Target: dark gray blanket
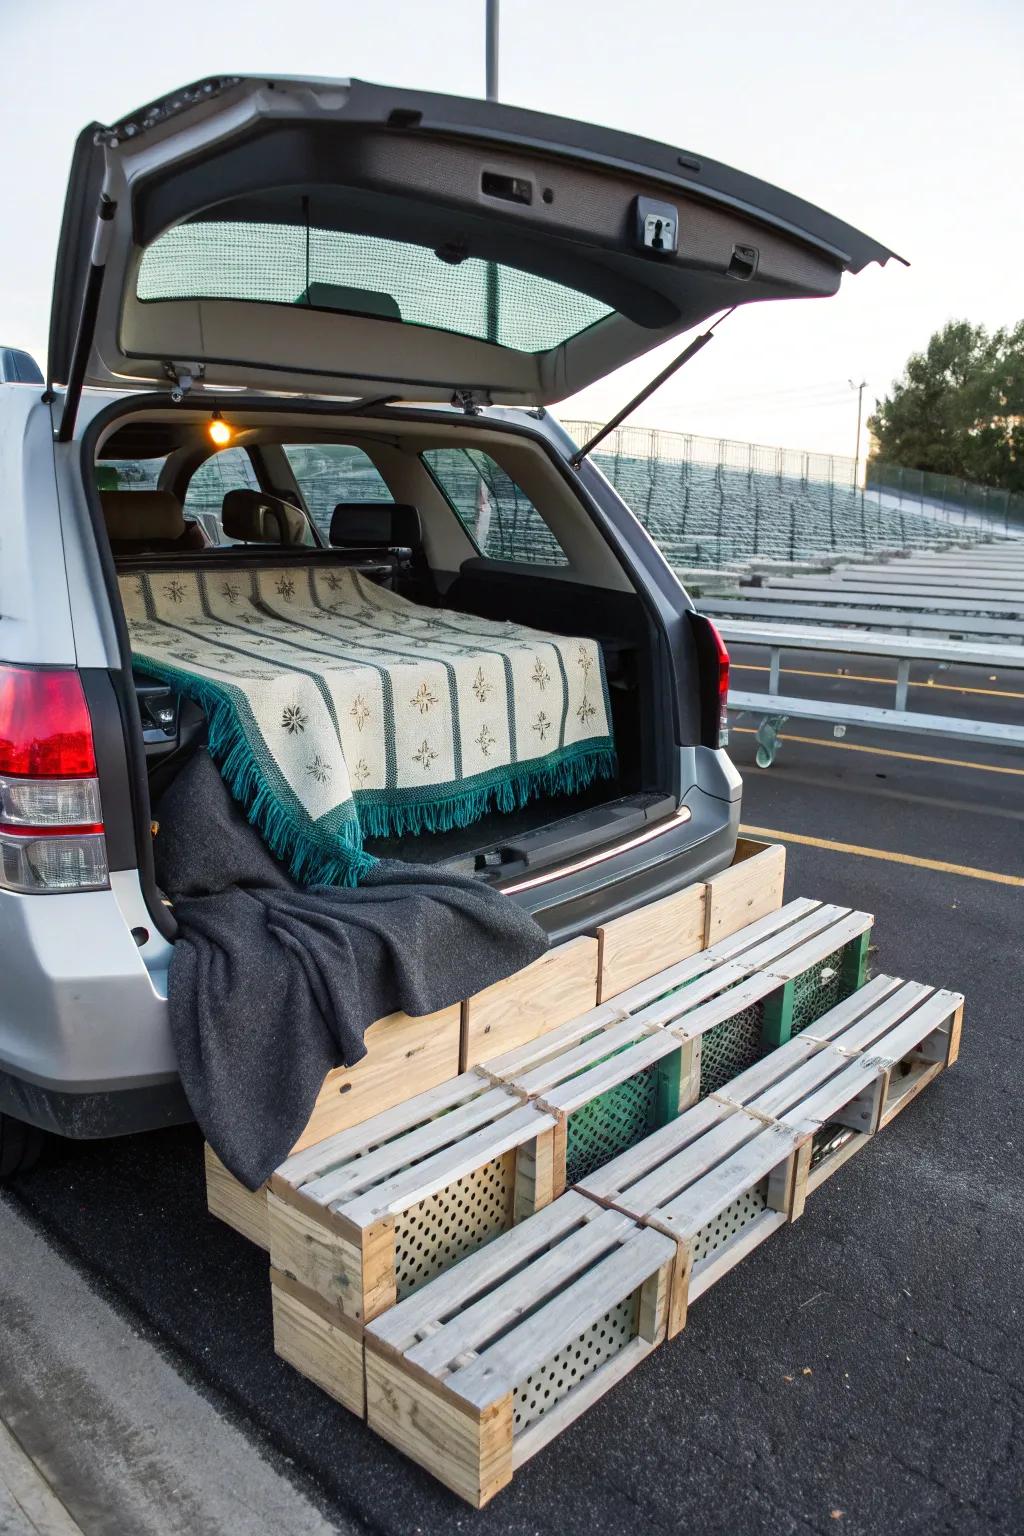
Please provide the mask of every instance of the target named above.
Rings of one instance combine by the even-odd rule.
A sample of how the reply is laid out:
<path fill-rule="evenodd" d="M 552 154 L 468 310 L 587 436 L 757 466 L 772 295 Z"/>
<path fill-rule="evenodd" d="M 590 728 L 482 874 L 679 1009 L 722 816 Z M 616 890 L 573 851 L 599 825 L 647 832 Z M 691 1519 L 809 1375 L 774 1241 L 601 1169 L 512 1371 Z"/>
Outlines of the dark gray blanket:
<path fill-rule="evenodd" d="M 203 750 L 181 773 L 160 801 L 156 854 L 158 883 L 172 898 L 180 930 L 169 971 L 170 1020 L 181 1078 L 195 1118 L 220 1160 L 250 1189 L 256 1189 L 285 1158 L 306 1124 L 325 1075 L 333 1067 L 353 1064 L 366 1054 L 362 1036 L 369 1024 L 397 1010 L 416 1015 L 433 1013 L 513 973 L 542 954 L 548 943 L 540 927 L 510 900 L 470 879 L 407 863 L 382 861 L 358 888 L 298 888 L 233 803 L 215 766 Z"/>

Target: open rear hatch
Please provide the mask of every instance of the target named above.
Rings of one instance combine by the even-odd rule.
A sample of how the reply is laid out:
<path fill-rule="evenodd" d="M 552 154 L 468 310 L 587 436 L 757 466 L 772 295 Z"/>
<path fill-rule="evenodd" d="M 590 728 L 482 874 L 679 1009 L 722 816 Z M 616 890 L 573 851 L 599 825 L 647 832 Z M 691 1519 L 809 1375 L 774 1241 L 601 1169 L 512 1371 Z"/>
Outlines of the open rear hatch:
<path fill-rule="evenodd" d="M 76 145 L 59 248 L 50 343 L 51 380 L 75 391 L 84 383 L 130 387 L 206 384 L 314 394 L 542 405 L 561 399 L 723 308 L 756 300 L 832 295 L 843 273 L 889 259 L 889 250 L 801 199 L 712 161 L 638 137 L 499 104 L 345 81 L 225 76 L 190 85 L 110 126 L 84 129 Z"/>

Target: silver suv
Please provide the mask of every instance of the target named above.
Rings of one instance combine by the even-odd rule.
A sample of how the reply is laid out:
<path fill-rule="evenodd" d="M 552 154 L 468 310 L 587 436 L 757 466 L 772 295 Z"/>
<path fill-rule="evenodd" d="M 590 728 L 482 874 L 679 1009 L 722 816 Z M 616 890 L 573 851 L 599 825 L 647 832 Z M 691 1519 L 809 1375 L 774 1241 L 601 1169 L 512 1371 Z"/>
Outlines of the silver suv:
<path fill-rule="evenodd" d="M 133 670 L 118 574 L 247 564 L 348 564 L 420 602 L 598 639 L 604 655 L 618 760 L 615 779 L 456 831 L 370 844 L 372 850 L 467 869 L 529 908 L 555 939 L 563 939 L 722 868 L 733 857 L 741 784 L 723 748 L 728 657 L 633 516 L 546 407 L 717 313 L 755 300 L 832 295 L 843 276 L 891 253 L 804 201 L 712 161 L 624 134 L 494 104 L 347 82 L 230 76 L 195 83 L 109 127 L 90 125 L 76 145 L 59 248 L 45 390 L 26 360 L 5 370 L 0 406 L 0 1176 L 29 1165 L 44 1131 L 95 1138 L 187 1119 L 166 1020 L 166 978 L 176 921 L 153 876 L 152 808 L 204 731 L 197 706 Z"/>

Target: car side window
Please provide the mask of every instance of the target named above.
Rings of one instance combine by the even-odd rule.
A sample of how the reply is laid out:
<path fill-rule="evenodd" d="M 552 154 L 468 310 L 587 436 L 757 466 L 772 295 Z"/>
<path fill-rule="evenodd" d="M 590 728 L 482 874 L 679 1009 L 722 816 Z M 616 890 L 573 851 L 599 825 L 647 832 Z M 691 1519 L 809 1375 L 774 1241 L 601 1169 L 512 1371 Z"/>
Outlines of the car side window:
<path fill-rule="evenodd" d="M 221 518 L 224 497 L 230 490 L 239 489 L 260 490 L 259 483 L 248 452 L 242 447 L 228 447 L 214 454 L 203 462 L 190 479 L 186 492 L 183 505 L 185 516 L 200 523 L 212 545 L 229 545 L 237 542 L 224 534 Z"/>
<path fill-rule="evenodd" d="M 474 448 L 427 449 L 421 457 L 482 555 L 491 559 L 523 563 L 564 566 L 570 563 L 551 530 L 526 494 L 488 453 Z"/>
<path fill-rule="evenodd" d="M 160 473 L 165 462 L 164 457 L 150 459 L 130 460 L 102 460 L 97 463 L 95 472 L 97 490 L 110 491 L 154 490 L 158 488 Z"/>
<path fill-rule="evenodd" d="M 329 540 L 330 524 L 335 507 L 340 503 L 373 501 L 392 502 L 394 498 L 368 455 L 358 446 L 342 444 L 284 445 L 284 450 L 311 517 L 325 541 Z"/>

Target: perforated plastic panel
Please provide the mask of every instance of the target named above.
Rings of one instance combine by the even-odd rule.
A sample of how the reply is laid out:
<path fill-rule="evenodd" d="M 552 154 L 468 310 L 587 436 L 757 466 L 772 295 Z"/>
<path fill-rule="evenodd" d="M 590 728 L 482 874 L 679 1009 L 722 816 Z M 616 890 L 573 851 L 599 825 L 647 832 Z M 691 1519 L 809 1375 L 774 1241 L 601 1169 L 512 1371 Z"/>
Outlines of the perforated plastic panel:
<path fill-rule="evenodd" d="M 735 1076 L 759 1060 L 762 1055 L 763 1008 L 761 1003 L 756 1003 L 705 1032 L 702 1037 L 701 1056 L 700 1097 L 719 1090 Z"/>
<path fill-rule="evenodd" d="M 396 1221 L 396 1264 L 398 1301 L 511 1227 L 516 1154 L 510 1151 L 400 1214 Z"/>
<path fill-rule="evenodd" d="M 657 1115 L 658 1066 L 654 1064 L 582 1106 L 567 1117 L 567 1184 L 576 1183 L 623 1151 L 635 1145 L 655 1127 Z"/>
<path fill-rule="evenodd" d="M 619 1303 L 569 1345 L 556 1353 L 515 1389 L 514 1398 L 514 1435 L 522 1432 L 568 1395 L 571 1390 L 589 1377 L 602 1365 L 619 1353 L 636 1336 L 639 1296 L 638 1291 Z"/>
<path fill-rule="evenodd" d="M 693 1242 L 693 1269 L 711 1257 L 736 1235 L 761 1217 L 766 1209 L 768 1182 L 766 1178 L 727 1207 L 715 1218 L 696 1233 Z"/>
<path fill-rule="evenodd" d="M 854 978 L 844 978 L 842 964 L 845 951 L 844 946 L 826 958 L 822 963 L 794 980 L 794 991 L 792 1032 L 795 1036 L 855 991 Z"/>

